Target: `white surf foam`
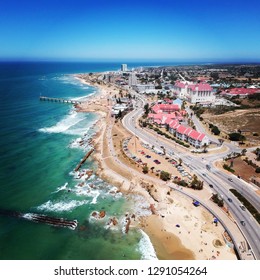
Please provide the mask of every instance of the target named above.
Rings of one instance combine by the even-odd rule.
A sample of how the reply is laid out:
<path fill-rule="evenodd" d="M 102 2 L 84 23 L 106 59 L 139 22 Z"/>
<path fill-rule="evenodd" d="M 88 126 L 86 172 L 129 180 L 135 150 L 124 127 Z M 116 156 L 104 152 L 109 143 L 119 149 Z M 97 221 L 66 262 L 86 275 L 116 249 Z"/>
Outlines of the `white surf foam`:
<path fill-rule="evenodd" d="M 83 127 L 84 128 L 80 128 L 70 129 L 66 131 L 66 134 L 73 135 L 83 135 L 83 134 L 88 132 L 89 130 L 89 128 Z M 83 118 L 82 120 L 84 120 Z"/>
<path fill-rule="evenodd" d="M 25 213 L 27 214 L 23 214 L 22 217 L 28 220 L 32 220 L 34 215 L 31 213 Z"/>
<path fill-rule="evenodd" d="M 79 123 L 86 119 L 86 117 L 77 113 L 78 112 L 72 111 L 71 113 L 67 115 L 60 121 L 55 125 L 50 127 L 47 127 L 39 129 L 39 131 L 47 133 L 70 133 L 69 129 Z M 84 132 L 86 130 L 85 128 Z"/>
<path fill-rule="evenodd" d="M 99 191 L 95 191 L 91 192 L 96 194 L 95 195 L 93 199 L 90 203 L 91 204 L 96 204 L 97 202 L 97 198 L 99 197 L 100 193 Z"/>
<path fill-rule="evenodd" d="M 144 231 L 140 230 L 142 237 L 140 241 L 139 242 L 139 250 L 141 253 L 141 259 L 144 260 L 158 260 L 156 253 L 152 244 L 149 237 Z"/>
<path fill-rule="evenodd" d="M 93 189 L 88 185 L 81 187 L 75 186 L 76 190 L 75 188 L 75 194 L 80 196 L 84 196 L 88 197 L 93 198 L 91 202 L 89 203 L 92 204 L 96 204 L 97 202 L 97 198 L 101 195 L 101 191 L 94 189 Z"/>
<path fill-rule="evenodd" d="M 68 182 L 67 182 L 62 186 L 57 188 L 57 190 L 52 193 L 56 193 L 62 190 L 65 190 L 67 188 Z"/>
<path fill-rule="evenodd" d="M 37 210 L 44 211 L 61 212 L 66 211 L 70 211 L 80 206 L 87 204 L 88 202 L 87 200 L 79 201 L 73 200 L 69 202 L 62 201 L 58 202 L 47 201 L 46 203 L 45 203 L 37 207 Z"/>

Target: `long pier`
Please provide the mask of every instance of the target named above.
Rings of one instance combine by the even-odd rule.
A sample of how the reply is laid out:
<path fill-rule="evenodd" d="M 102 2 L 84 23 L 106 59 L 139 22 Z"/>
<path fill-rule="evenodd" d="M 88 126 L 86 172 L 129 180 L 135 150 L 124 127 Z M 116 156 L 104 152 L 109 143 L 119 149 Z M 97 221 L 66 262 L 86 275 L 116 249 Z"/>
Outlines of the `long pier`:
<path fill-rule="evenodd" d="M 77 104 L 82 104 L 80 103 L 82 102 L 78 101 L 72 99 L 56 98 L 54 97 L 40 96 L 40 101 L 58 102 L 61 103 Z"/>

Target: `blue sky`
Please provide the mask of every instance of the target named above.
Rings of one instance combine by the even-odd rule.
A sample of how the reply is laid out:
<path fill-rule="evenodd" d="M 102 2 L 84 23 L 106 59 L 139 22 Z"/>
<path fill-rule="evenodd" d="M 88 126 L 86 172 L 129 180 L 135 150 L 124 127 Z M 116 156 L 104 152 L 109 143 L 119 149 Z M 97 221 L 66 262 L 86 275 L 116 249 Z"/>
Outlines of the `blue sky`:
<path fill-rule="evenodd" d="M 260 62 L 260 0 L 241 1 L 219 0 L 175 0 L 143 1 L 129 0 L 125 1 L 93 0 L 73 0 L 69 1 L 45 0 L 30 1 L 26 0 L 8 0 L 0 2 L 0 60 L 7 60 L 85 60 L 98 60 L 115 61 L 119 60 L 134 61 L 140 60 L 161 61 L 237 61 Z"/>

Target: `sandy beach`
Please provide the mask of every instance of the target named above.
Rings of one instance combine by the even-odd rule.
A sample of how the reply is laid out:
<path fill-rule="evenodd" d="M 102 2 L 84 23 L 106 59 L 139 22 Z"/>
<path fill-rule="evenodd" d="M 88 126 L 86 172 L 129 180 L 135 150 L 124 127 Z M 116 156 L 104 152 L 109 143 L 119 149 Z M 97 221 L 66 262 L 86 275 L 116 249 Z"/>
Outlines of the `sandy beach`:
<path fill-rule="evenodd" d="M 169 188 L 164 182 L 159 180 L 154 174 L 149 173 L 150 177 L 144 176 L 141 167 L 134 164 L 126 157 L 122 151 L 122 141 L 128 137 L 133 137 L 129 132 L 124 129 L 120 121 L 116 122 L 110 117 L 111 97 L 119 93 L 119 89 L 112 85 L 108 85 L 92 83 L 88 76 L 82 75 L 75 76 L 83 82 L 92 86 L 98 87 L 98 92 L 87 100 L 76 106 L 77 111 L 84 112 L 94 112 L 100 114 L 100 119 L 96 125 L 100 129 L 95 137 L 93 146 L 95 147 L 94 157 L 98 164 L 98 175 L 107 181 L 118 187 L 120 191 L 126 194 L 133 193 L 142 195 L 150 205 L 152 214 L 149 216 L 139 217 L 139 223 L 136 225 L 146 232 L 149 236 L 159 259 L 198 259 L 202 260 L 211 259 L 237 259 L 234 251 L 226 245 L 223 237 L 224 229 L 220 223 L 217 227 L 213 222 L 213 216 L 202 207 L 196 207 L 192 204 L 192 200 L 186 197 L 182 194 Z M 132 145 L 132 152 L 137 151 L 142 148 L 139 140 L 135 138 L 136 146 Z M 107 136 L 111 132 L 111 139 Z M 134 144 L 131 141 L 129 145 Z"/>

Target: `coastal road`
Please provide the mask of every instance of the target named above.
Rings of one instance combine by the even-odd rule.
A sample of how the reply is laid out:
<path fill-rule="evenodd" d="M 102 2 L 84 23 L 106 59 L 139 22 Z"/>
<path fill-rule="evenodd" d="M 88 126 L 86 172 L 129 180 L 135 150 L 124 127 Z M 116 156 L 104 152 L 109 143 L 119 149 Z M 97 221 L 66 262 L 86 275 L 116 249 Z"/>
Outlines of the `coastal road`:
<path fill-rule="evenodd" d="M 222 195 L 226 202 L 227 198 L 231 195 L 229 191 L 230 187 L 231 182 L 226 179 L 228 179 L 227 175 L 223 173 L 218 170 L 212 170 L 212 174 L 209 175 L 206 169 L 207 160 L 206 158 L 204 163 L 201 158 L 193 157 L 188 153 L 176 154 L 176 145 L 173 145 L 163 140 L 163 145 L 167 152 L 171 152 L 174 151 L 177 156 L 182 158 L 184 164 L 185 164 L 197 174 L 204 179 L 203 180 L 209 184 L 212 184 L 212 182 L 217 183 L 216 189 L 220 195 Z M 230 211 L 238 224 L 240 229 L 250 245 L 256 258 L 260 260 L 260 233 L 259 235 L 260 230 L 259 226 L 254 219 L 251 214 L 247 211 L 243 211 L 240 207 L 240 202 L 233 197 L 232 205 L 229 205 Z M 140 138 L 144 142 L 145 142 L 161 151 L 162 140 L 160 136 L 151 137 L 151 133 L 149 133 L 144 129 L 136 125 L 137 120 L 141 115 L 143 111 L 142 108 L 146 100 L 142 99 L 136 102 L 135 110 L 126 115 L 123 120 L 123 125 L 133 134 Z M 252 190 L 249 190 L 247 195 L 251 197 L 257 197 L 254 204 L 258 204 L 259 198 Z M 241 221 L 245 221 L 245 226 L 242 226 Z M 237 187 L 235 185 L 231 185 L 232 189 Z M 237 191 L 241 191 L 243 185 L 239 184 L 242 187 Z M 205 176 L 202 174 L 208 174 Z M 244 192 L 245 194 L 245 187 Z"/>
<path fill-rule="evenodd" d="M 219 207 L 207 198 L 201 198 L 194 194 L 189 193 L 187 189 L 179 187 L 172 183 L 163 183 L 173 189 L 194 200 L 199 200 L 202 206 L 203 206 L 211 212 L 213 216 L 217 217 L 220 222 L 225 228 L 229 234 L 233 241 L 237 249 L 241 259 L 252 259 L 252 254 L 248 255 L 248 251 L 246 247 L 241 244 L 246 244 L 245 238 L 237 228 L 237 226 L 232 220 L 230 223 L 230 219 L 224 212 L 220 211 Z M 160 179 L 151 177 L 151 176 L 139 172 L 139 171 L 135 170 L 121 162 L 118 157 L 114 148 L 112 137 L 112 129 L 113 125 L 112 123 L 108 125 L 106 133 L 106 137 L 108 140 L 108 145 L 110 153 L 114 160 L 116 164 L 128 171 L 133 175 L 137 177 L 145 180 L 149 182 L 152 182 L 157 184 L 162 185 L 162 181 Z M 122 177 L 123 181 L 127 180 Z"/>

